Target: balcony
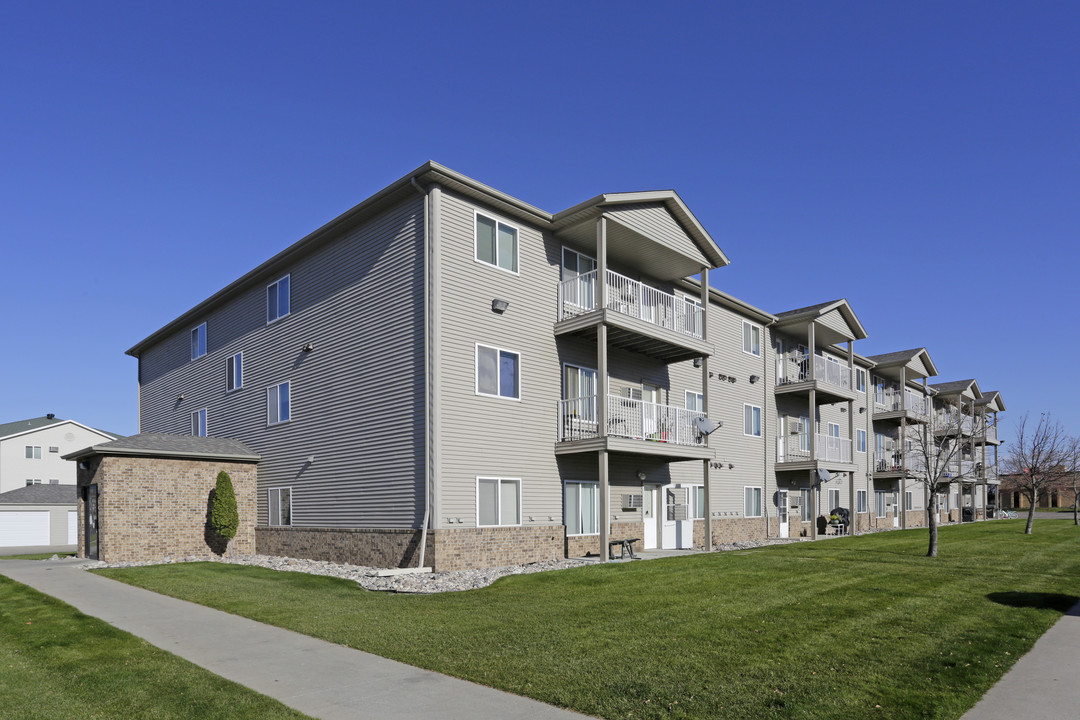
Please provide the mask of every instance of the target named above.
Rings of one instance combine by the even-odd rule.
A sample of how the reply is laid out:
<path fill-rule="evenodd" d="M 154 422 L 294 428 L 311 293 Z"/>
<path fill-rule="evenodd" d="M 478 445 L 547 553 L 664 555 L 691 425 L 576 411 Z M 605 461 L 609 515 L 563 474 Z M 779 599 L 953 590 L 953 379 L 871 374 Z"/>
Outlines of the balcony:
<path fill-rule="evenodd" d="M 899 420 L 904 419 L 914 422 L 929 422 L 929 399 L 920 393 L 909 388 L 904 388 L 902 393 L 899 384 L 886 384 L 876 386 L 874 396 L 874 420 Z"/>
<path fill-rule="evenodd" d="M 608 324 L 608 341 L 611 346 L 642 353 L 666 362 L 675 362 L 708 355 L 710 350 L 702 338 L 702 309 L 695 303 L 608 270 L 605 285 L 606 302 L 603 308 L 597 307 L 597 270 L 559 282 L 558 290 L 558 319 L 555 329 L 556 335 L 579 334 L 595 339 L 599 324 Z"/>
<path fill-rule="evenodd" d="M 887 449 L 882 452 L 883 457 L 876 457 L 874 465 L 874 476 L 882 478 L 901 477 L 913 477 L 924 476 L 926 461 L 922 454 L 911 451 L 904 453 L 893 450 Z"/>
<path fill-rule="evenodd" d="M 786 351 L 778 361 L 777 393 L 807 394 L 811 388 L 822 395 L 821 402 L 833 402 L 839 400 L 854 400 L 857 396 L 853 386 L 850 368 L 840 362 L 818 355 L 811 356 L 801 349 Z"/>
<path fill-rule="evenodd" d="M 572 452 L 586 452 L 604 449 L 689 459 L 712 457 L 706 438 L 698 429 L 695 420 L 704 417 L 704 413 L 675 406 L 665 405 L 609 394 L 607 398 L 608 416 L 606 432 L 602 434 L 597 419 L 597 396 L 591 396 L 562 400 L 558 404 L 559 420 L 557 454 Z"/>
<path fill-rule="evenodd" d="M 934 412 L 934 426 L 935 434 L 939 436 L 954 435 L 958 433 L 963 436 L 971 436 L 972 434 L 974 425 L 973 418 L 967 415 L 962 415 L 954 410 L 946 410 L 939 408 Z"/>
<path fill-rule="evenodd" d="M 998 435 L 997 426 L 993 425 L 987 425 L 978 432 L 976 434 L 976 441 L 983 444 L 998 445 L 1000 444 Z"/>
<path fill-rule="evenodd" d="M 815 446 L 812 458 L 809 446 L 809 435 L 790 435 L 777 438 L 777 452 L 776 463 L 781 464 L 803 463 L 852 464 L 852 442 L 848 439 L 817 433 L 815 437 Z"/>

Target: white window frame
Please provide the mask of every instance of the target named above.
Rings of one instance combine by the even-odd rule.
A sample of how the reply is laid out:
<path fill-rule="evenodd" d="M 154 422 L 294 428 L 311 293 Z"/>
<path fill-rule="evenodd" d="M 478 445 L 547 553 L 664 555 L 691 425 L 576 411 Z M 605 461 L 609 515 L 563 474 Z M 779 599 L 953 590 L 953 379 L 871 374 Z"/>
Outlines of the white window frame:
<path fill-rule="evenodd" d="M 226 359 L 226 393 L 234 392 L 243 388 L 243 366 L 242 351 L 230 356 Z M 232 374 L 232 387 L 230 387 L 230 369 Z"/>
<path fill-rule="evenodd" d="M 839 438 L 840 436 L 840 423 L 828 422 L 827 425 L 827 432 L 830 437 Z"/>
<path fill-rule="evenodd" d="M 744 425 L 743 432 L 744 436 L 753 437 L 763 437 L 763 421 L 762 409 L 760 406 L 744 403 Z M 747 427 L 749 423 L 751 432 L 747 432 Z M 748 415 L 748 409 L 751 411 Z M 757 432 L 754 432 L 756 426 Z"/>
<path fill-rule="evenodd" d="M 827 492 L 827 506 L 825 509 L 826 513 L 830 512 L 835 507 L 841 507 L 840 500 L 840 490 L 835 488 L 829 488 Z"/>
<path fill-rule="evenodd" d="M 568 480 L 563 482 L 563 501 L 564 505 L 563 514 L 563 518 L 566 529 L 566 535 L 569 537 L 598 536 L 600 533 L 601 521 L 600 512 L 599 483 L 596 481 L 588 481 Z M 578 508 L 580 513 L 581 505 L 580 496 L 580 486 L 589 485 L 596 487 L 595 518 L 596 532 L 580 533 L 571 532 L 566 516 L 567 509 L 565 500 L 567 488 L 572 485 L 578 486 Z M 578 519 L 579 526 L 583 526 L 580 516 Z"/>
<path fill-rule="evenodd" d="M 860 392 L 866 392 L 867 375 L 867 371 L 862 368 L 855 368 L 855 374 L 856 390 Z"/>
<path fill-rule="evenodd" d="M 865 454 L 867 451 L 867 431 L 864 429 L 856 429 L 856 451 Z"/>
<path fill-rule="evenodd" d="M 763 335 L 763 331 L 761 326 L 745 320 L 743 322 L 743 352 L 755 357 L 761 357 L 761 348 Z M 756 352 L 754 339 L 756 333 Z M 749 327 L 750 333 L 746 332 Z"/>
<path fill-rule="evenodd" d="M 888 495 L 887 491 L 881 490 L 875 490 L 875 518 L 883 518 L 887 516 L 888 500 L 887 495 Z"/>
<path fill-rule="evenodd" d="M 867 494 L 867 490 L 863 489 L 856 490 L 856 514 L 868 514 Z"/>
<path fill-rule="evenodd" d="M 208 433 L 208 414 L 206 408 L 202 408 L 191 413 L 191 435 L 198 437 L 206 437 Z"/>
<path fill-rule="evenodd" d="M 904 494 L 904 507 L 905 511 L 913 511 L 913 491 L 906 490 Z"/>
<path fill-rule="evenodd" d="M 690 514 L 690 519 L 704 519 L 708 517 L 705 505 L 704 492 L 704 484 L 685 484 L 681 486 L 686 488 Z"/>
<path fill-rule="evenodd" d="M 292 526 L 292 505 L 291 501 L 292 491 L 292 487 L 272 488 L 268 490 L 268 526 L 275 527 L 285 527 Z M 288 523 L 281 522 L 281 495 L 282 491 L 287 491 L 288 495 Z M 276 513 L 277 522 L 274 522 Z"/>
<path fill-rule="evenodd" d="M 764 508 L 763 499 L 763 492 L 761 486 L 744 486 L 744 506 L 743 511 L 744 513 L 743 518 L 758 518 L 763 517 Z M 753 513 L 747 511 L 749 508 L 751 498 L 755 498 L 753 502 L 756 506 Z"/>
<path fill-rule="evenodd" d="M 266 286 L 266 324 L 269 325 L 291 315 L 291 273 L 288 273 Z M 281 311 L 281 283 L 286 283 L 285 297 L 287 308 L 283 314 Z M 271 316 L 270 296 L 272 291 L 276 294 L 276 310 L 278 314 L 272 317 Z"/>
<path fill-rule="evenodd" d="M 25 446 L 25 459 L 35 459 L 40 460 L 42 457 L 42 446 L 31 445 L 33 446 Z"/>
<path fill-rule="evenodd" d="M 489 476 L 477 476 L 475 486 L 476 527 L 516 527 L 522 525 L 522 481 L 520 477 L 516 478 Z M 495 507 L 497 522 L 493 524 L 482 524 L 480 518 L 480 491 L 481 481 L 493 481 L 496 490 Z M 504 523 L 502 516 L 502 495 L 504 483 L 514 484 L 517 488 L 517 504 L 516 509 L 518 522 L 514 523 Z"/>
<path fill-rule="evenodd" d="M 204 322 L 190 330 L 191 340 L 191 361 L 197 360 L 207 354 L 207 324 Z"/>
<path fill-rule="evenodd" d="M 811 513 L 812 493 L 813 492 L 811 488 L 804 487 L 799 488 L 800 498 L 800 518 L 802 522 L 809 522 L 813 520 Z"/>
<path fill-rule="evenodd" d="M 596 258 L 564 245 L 562 248 L 562 265 L 560 269 L 560 276 L 563 281 L 568 280 L 573 278 L 566 276 L 567 271 L 566 262 L 566 257 L 568 253 L 577 256 L 577 263 L 579 267 L 578 274 L 572 277 L 588 274 L 580 272 L 580 259 L 585 258 L 591 261 L 594 265 L 597 265 Z M 594 269 L 586 272 L 595 272 L 596 268 L 594 266 Z"/>
<path fill-rule="evenodd" d="M 703 408 L 704 404 L 704 393 L 686 390 L 685 393 L 685 398 L 684 403 L 685 409 L 695 412 L 702 412 L 704 411 L 698 408 Z"/>
<path fill-rule="evenodd" d="M 474 356 L 474 390 L 476 395 L 520 402 L 522 398 L 522 381 L 523 375 L 522 366 L 523 358 L 520 352 L 481 343 L 475 343 Z M 498 393 L 493 394 L 481 391 L 479 384 L 479 352 L 480 348 L 496 351 L 496 389 L 501 388 L 501 353 L 507 353 L 516 356 L 517 382 L 517 396 L 509 396 Z"/>
<path fill-rule="evenodd" d="M 520 257 L 521 235 L 519 227 L 500 218 L 496 215 L 474 210 L 474 261 L 479 264 L 498 269 L 516 276 L 520 276 Z M 495 263 L 490 263 L 479 258 L 478 249 L 478 217 L 482 217 L 495 222 Z M 498 238 L 499 224 L 513 230 L 515 237 L 514 260 L 515 269 L 506 268 L 498 264 L 499 255 Z"/>
<path fill-rule="evenodd" d="M 291 385 L 291 381 L 285 381 L 266 388 L 267 395 L 266 416 L 268 426 L 278 425 L 291 422 L 292 414 Z M 285 386 L 287 401 L 287 416 L 283 420 L 280 416 L 281 404 L 281 388 Z M 273 393 L 274 403 L 276 406 L 278 419 L 272 421 L 271 410 L 271 393 Z"/>
<path fill-rule="evenodd" d="M 26 479 L 26 486 L 38 485 L 42 484 L 42 480 L 40 478 L 36 479 Z"/>

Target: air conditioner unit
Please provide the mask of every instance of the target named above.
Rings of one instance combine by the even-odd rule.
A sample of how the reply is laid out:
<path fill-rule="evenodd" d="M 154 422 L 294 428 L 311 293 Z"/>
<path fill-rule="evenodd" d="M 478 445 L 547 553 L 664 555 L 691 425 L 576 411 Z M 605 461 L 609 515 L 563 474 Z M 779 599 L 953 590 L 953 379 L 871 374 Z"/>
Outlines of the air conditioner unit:
<path fill-rule="evenodd" d="M 623 509 L 639 509 L 643 507 L 643 494 L 625 494 L 623 497 Z"/>

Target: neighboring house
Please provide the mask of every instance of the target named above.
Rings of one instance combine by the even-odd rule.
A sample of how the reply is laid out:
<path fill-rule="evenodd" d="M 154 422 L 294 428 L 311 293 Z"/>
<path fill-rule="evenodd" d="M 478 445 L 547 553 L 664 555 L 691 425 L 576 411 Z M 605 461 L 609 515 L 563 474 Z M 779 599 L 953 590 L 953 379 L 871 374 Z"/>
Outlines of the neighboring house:
<path fill-rule="evenodd" d="M 900 440 L 923 416 L 903 403 L 909 389 L 926 400 L 925 377 L 937 374 L 924 350 L 878 361 L 855 354 L 854 343 L 868 334 L 844 299 L 772 314 L 721 292 L 698 279 L 729 260 L 674 191 L 604 194 L 552 215 L 437 164 L 427 163 L 274 257 L 129 349 L 139 361 L 141 434 L 234 438 L 258 455 L 255 542 L 260 553 L 404 565 L 423 563 L 441 569 L 525 562 L 606 551 L 609 540 L 640 538 L 639 547 L 678 548 L 771 537 L 817 536 L 820 520 L 835 508 L 851 508 L 856 530 L 917 521 L 901 513 L 908 468 L 877 475 L 874 432 Z M 898 409 L 879 412 L 870 375 L 880 366 L 881 381 L 904 389 Z"/>
<path fill-rule="evenodd" d="M 74 464 L 62 460 L 62 455 L 83 447 L 105 441 L 115 439 L 115 435 L 89 427 L 73 420 L 62 420 L 50 414 L 42 417 L 0 424 L 0 494 L 29 485 L 76 485 L 76 473 Z"/>
<path fill-rule="evenodd" d="M 0 549 L 13 547 L 50 546 L 58 549 L 65 548 L 74 550 L 77 542 L 76 488 L 74 484 L 47 484 L 20 487 L 0 494 Z"/>

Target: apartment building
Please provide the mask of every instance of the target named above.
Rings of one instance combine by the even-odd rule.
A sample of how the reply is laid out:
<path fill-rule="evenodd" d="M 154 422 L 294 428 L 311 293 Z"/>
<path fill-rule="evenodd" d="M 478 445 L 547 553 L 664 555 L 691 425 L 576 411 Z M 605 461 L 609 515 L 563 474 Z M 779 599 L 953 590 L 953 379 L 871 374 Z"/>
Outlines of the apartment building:
<path fill-rule="evenodd" d="M 924 379 L 937 373 L 924 350 L 865 359 L 853 347 L 868 334 L 845 299 L 772 314 L 708 286 L 708 272 L 728 265 L 728 258 L 674 191 L 603 194 L 553 215 L 437 164 L 427 163 L 288 248 L 127 350 L 139 360 L 140 432 L 238 439 L 258 456 L 255 541 L 258 552 L 363 563 L 377 556 L 401 565 L 429 564 L 440 570 L 606 553 L 611 540 L 636 538 L 644 548 L 684 548 L 767 537 L 813 537 L 836 528 L 823 522 L 838 508 L 848 509 L 857 531 L 910 523 L 901 512 L 909 468 L 877 467 L 894 446 L 872 447 L 876 433 L 899 442 L 927 408 L 905 400 L 908 389 L 930 396 Z M 878 405 L 873 372 L 901 404 Z"/>

